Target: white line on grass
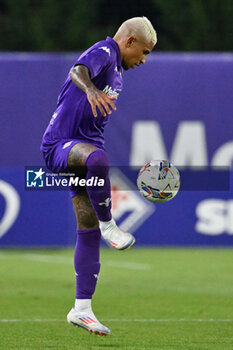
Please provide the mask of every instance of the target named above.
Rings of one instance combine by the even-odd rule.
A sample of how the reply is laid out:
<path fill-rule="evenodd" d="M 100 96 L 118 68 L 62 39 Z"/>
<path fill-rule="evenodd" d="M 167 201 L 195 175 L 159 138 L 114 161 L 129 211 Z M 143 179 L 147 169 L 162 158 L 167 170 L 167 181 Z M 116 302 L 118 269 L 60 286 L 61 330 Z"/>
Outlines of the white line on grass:
<path fill-rule="evenodd" d="M 139 270 L 150 270 L 151 268 L 152 267 L 148 264 L 132 262 L 118 261 L 109 261 L 104 264 L 106 266 L 113 267 L 117 267 L 126 269 Z"/>
<path fill-rule="evenodd" d="M 73 265 L 73 258 L 62 256 L 49 255 L 45 254 L 40 254 L 27 253 L 23 254 L 19 254 L 18 256 L 20 259 L 34 261 L 46 263 L 62 264 L 66 263 L 71 265 L 72 263 Z M 110 267 L 115 267 L 124 269 L 135 270 L 149 270 L 152 268 L 149 264 L 133 262 L 121 261 L 112 261 L 112 260 L 107 262 L 103 265 Z M 0 253 L 0 258 L 3 258 L 12 257 L 12 255 L 8 255 L 8 257 L 6 253 Z"/>
<path fill-rule="evenodd" d="M 102 321 L 107 322 L 127 322 L 134 323 L 132 322 L 145 323 L 147 322 L 152 323 L 160 323 L 165 322 L 163 323 L 182 322 L 198 322 L 202 323 L 207 322 L 217 322 L 215 323 L 222 322 L 233 322 L 233 319 L 216 319 L 212 318 L 206 319 L 188 319 L 184 318 L 176 319 L 153 319 L 155 318 L 149 319 L 126 319 L 122 318 L 124 319 L 102 319 Z M 2 323 L 8 323 L 13 322 L 11 323 L 22 322 L 36 322 L 40 323 L 53 322 L 65 322 L 65 320 L 63 319 L 0 319 L 1 324 Z"/>
<path fill-rule="evenodd" d="M 166 323 L 173 322 L 233 322 L 233 319 L 212 319 L 214 318 L 208 319 L 189 319 L 182 318 L 178 319 L 103 319 L 103 321 L 116 322 L 140 322 L 144 323 L 149 322 L 153 323 L 153 322 L 157 323 L 162 322 L 168 322 Z"/>
<path fill-rule="evenodd" d="M 58 256 L 38 254 L 26 254 L 22 256 L 20 256 L 24 259 L 30 260 L 33 261 L 43 262 L 47 263 L 64 264 L 64 263 L 71 264 L 73 263 L 73 259 L 69 257 L 62 256 Z"/>

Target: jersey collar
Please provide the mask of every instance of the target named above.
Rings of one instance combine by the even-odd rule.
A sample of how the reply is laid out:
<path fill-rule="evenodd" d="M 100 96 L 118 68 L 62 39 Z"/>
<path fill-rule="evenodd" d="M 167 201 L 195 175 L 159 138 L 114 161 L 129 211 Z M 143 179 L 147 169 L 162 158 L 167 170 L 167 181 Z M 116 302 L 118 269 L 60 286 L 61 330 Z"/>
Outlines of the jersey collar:
<path fill-rule="evenodd" d="M 116 51 L 117 53 L 117 65 L 121 67 L 121 58 L 120 51 L 118 45 L 115 40 L 108 36 L 106 39 Z"/>

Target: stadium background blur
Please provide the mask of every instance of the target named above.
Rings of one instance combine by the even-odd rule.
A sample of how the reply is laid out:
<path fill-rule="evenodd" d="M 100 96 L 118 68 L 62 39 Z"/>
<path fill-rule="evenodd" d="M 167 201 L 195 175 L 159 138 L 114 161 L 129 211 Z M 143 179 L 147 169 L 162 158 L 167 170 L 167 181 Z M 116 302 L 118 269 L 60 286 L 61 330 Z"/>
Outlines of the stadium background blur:
<path fill-rule="evenodd" d="M 232 345 L 232 301 L 233 187 L 232 172 L 233 146 L 232 132 L 233 88 L 233 2 L 229 0 L 172 0 L 118 1 L 94 0 L 90 1 L 72 0 L 0 0 L 0 121 L 0 299 L 0 349 L 93 349 L 118 347 L 122 349 L 157 349 L 161 350 L 230 349 Z M 72 289 L 74 285 L 72 262 L 72 251 L 75 240 L 75 220 L 71 202 L 67 191 L 41 190 L 27 187 L 27 171 L 37 171 L 44 165 L 39 148 L 42 135 L 54 111 L 59 90 L 79 53 L 97 41 L 113 35 L 121 22 L 131 17 L 143 15 L 149 18 L 157 31 L 158 42 L 146 65 L 124 74 L 124 89 L 118 102 L 117 110 L 106 129 L 106 147 L 112 165 L 111 176 L 113 187 L 113 214 L 118 223 L 135 233 L 137 241 L 135 248 L 121 256 L 107 249 L 102 249 L 102 273 L 96 296 L 96 309 L 100 319 L 106 319 L 113 332 L 110 340 L 89 339 L 86 335 L 63 324 L 64 316 L 73 301 Z M 138 168 L 153 158 L 171 160 L 181 171 L 182 190 L 173 201 L 161 205 L 154 205 L 141 198 L 135 186 Z M 135 334 L 136 325 L 140 325 L 140 332 Z M 61 250 L 49 250 L 57 246 Z"/>
<path fill-rule="evenodd" d="M 0 18 L 1 22 L 0 33 L 1 38 L 0 51 L 50 51 L 54 52 L 73 51 L 82 51 L 108 34 L 113 35 L 121 22 L 131 17 L 144 15 L 149 18 L 157 30 L 159 39 L 155 51 L 232 51 L 232 18 L 233 6 L 231 0 L 181 0 L 177 1 L 167 0 L 140 0 L 136 1 L 130 0 L 125 1 L 121 0 L 117 1 L 95 0 L 90 1 L 76 0 L 20 0 L 1 0 L 0 7 Z"/>

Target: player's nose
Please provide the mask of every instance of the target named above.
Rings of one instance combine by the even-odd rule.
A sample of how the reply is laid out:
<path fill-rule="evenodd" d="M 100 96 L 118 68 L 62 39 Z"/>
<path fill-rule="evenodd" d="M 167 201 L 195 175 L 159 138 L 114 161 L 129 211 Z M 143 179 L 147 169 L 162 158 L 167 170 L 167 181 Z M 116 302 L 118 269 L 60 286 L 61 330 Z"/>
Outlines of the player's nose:
<path fill-rule="evenodd" d="M 140 62 L 140 64 L 145 64 L 146 63 L 146 59 L 147 58 L 143 57 Z"/>

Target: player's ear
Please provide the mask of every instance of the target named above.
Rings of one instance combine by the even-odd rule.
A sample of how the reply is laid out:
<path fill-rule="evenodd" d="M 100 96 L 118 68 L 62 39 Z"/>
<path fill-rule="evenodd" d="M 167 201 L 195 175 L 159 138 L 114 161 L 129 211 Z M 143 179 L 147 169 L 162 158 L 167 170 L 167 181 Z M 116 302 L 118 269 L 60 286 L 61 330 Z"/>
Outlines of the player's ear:
<path fill-rule="evenodd" d="M 133 43 L 136 39 L 132 36 L 131 36 L 127 38 L 126 45 L 127 48 L 131 47 Z"/>

